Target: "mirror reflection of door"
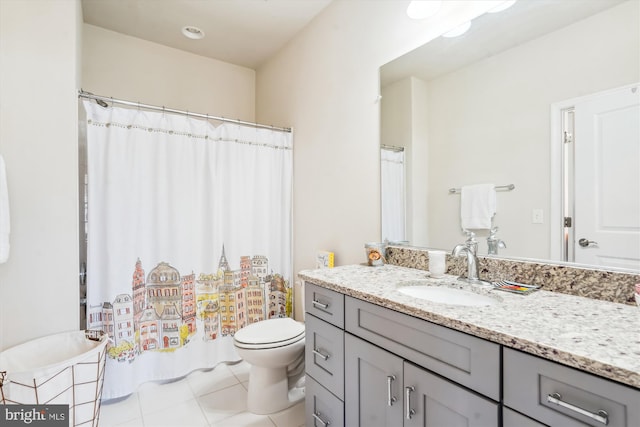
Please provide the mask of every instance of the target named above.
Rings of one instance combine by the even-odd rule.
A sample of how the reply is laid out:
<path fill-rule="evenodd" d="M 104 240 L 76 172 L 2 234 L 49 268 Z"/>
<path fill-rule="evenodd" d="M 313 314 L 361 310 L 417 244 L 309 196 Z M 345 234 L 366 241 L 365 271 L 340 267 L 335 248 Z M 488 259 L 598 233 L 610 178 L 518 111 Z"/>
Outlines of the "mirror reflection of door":
<path fill-rule="evenodd" d="M 406 215 L 405 192 L 405 172 L 404 149 L 401 147 L 381 146 L 381 172 L 382 240 L 387 240 L 391 242 L 400 242 L 405 240 L 405 219 Z"/>
<path fill-rule="evenodd" d="M 567 142 L 573 145 L 574 164 L 573 177 L 573 215 L 569 254 L 573 254 L 574 259 L 568 259 L 577 263 L 640 270 L 640 85 L 632 85 L 580 98 L 573 105 L 574 136 Z M 572 198 L 569 192 L 566 196 L 570 202 Z M 567 168 L 565 172 L 570 174 L 572 168 Z"/>

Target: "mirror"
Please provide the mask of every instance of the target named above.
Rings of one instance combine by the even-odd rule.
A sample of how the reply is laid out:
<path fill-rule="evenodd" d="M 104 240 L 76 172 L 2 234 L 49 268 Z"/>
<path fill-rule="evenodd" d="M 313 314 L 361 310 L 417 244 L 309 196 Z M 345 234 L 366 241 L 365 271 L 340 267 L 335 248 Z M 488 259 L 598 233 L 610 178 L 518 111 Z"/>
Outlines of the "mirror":
<path fill-rule="evenodd" d="M 563 186 L 563 176 L 573 177 L 571 164 L 563 165 L 561 115 L 565 110 L 556 106 L 570 105 L 572 100 L 620 87 L 636 85 L 640 82 L 640 44 L 639 3 L 634 0 L 519 0 L 510 8 L 499 13 L 488 13 L 474 19 L 468 32 L 456 38 L 440 37 L 381 67 L 381 148 L 401 147 L 404 155 L 404 213 L 394 213 L 404 218 L 404 232 L 389 236 L 385 223 L 390 217 L 383 207 L 383 239 L 408 241 L 413 246 L 450 249 L 467 239 L 460 227 L 460 194 L 448 191 L 466 185 L 490 183 L 500 186 L 514 185 L 513 191 L 496 191 L 497 207 L 492 226 L 498 226 L 497 237 L 507 245 L 498 251 L 499 257 L 562 261 L 564 198 L 572 200 L 573 194 Z M 487 254 L 488 231 L 479 231 L 476 237 L 481 255 Z M 636 156 L 628 178 L 640 181 Z M 628 200 L 630 195 L 617 187 L 606 191 Z M 640 208 L 635 200 L 628 208 L 640 220 Z M 640 153 L 636 137 L 627 153 Z M 640 224 L 630 224 L 636 236 L 640 236 Z M 640 269 L 614 263 L 608 266 Z M 569 257 L 568 261 L 584 262 Z"/>

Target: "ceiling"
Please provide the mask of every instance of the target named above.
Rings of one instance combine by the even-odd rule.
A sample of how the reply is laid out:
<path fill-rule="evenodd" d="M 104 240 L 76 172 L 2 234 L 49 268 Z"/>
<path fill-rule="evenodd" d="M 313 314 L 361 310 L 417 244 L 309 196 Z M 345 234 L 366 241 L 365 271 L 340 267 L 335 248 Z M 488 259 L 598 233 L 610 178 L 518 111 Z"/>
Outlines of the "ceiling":
<path fill-rule="evenodd" d="M 82 0 L 83 18 L 85 23 L 199 55 L 254 69 L 276 53 L 332 1 L 330 0 Z M 199 27 L 206 35 L 202 40 L 190 40 L 180 32 L 185 25 Z"/>
<path fill-rule="evenodd" d="M 502 12 L 485 14 L 475 19 L 469 31 L 461 36 L 453 38 L 440 37 L 383 66 L 380 75 L 381 85 L 385 86 L 412 75 L 426 81 L 433 79 L 481 59 L 486 58 L 523 43 L 576 22 L 606 9 L 619 4 L 625 0 L 582 0 L 578 1 L 560 0 L 536 0 L 534 1 L 519 1 L 512 7 Z"/>

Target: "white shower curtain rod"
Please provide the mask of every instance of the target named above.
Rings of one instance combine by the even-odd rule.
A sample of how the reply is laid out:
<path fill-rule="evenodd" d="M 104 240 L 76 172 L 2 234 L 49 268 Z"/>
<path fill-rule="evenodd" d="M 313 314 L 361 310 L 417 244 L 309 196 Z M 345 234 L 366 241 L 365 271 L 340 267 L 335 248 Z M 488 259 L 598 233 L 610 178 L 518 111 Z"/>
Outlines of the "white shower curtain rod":
<path fill-rule="evenodd" d="M 189 116 L 226 122 L 279 131 L 291 133 L 291 128 L 278 127 L 269 125 L 265 125 L 251 122 L 214 116 L 207 114 L 195 113 L 187 111 L 173 109 L 162 106 L 155 106 L 142 103 L 117 99 L 97 95 L 81 90 L 78 91 L 78 96 L 82 98 L 92 99 L 98 101 L 115 103 L 140 108 L 157 111 L 167 112 Z"/>

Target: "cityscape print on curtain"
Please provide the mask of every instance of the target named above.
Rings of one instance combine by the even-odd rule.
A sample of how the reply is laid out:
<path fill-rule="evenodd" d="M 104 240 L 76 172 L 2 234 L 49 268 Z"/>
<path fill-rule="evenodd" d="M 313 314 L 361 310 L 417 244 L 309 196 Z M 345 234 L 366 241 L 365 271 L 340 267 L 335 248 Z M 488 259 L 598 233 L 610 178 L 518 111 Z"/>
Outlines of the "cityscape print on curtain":
<path fill-rule="evenodd" d="M 162 262 L 155 266 L 146 277 L 140 258 L 135 264 L 130 294 L 118 294 L 112 302 L 106 300 L 102 306 L 93 307 L 88 314 L 88 329 L 99 329 L 108 334 L 112 341 L 107 356 L 120 362 L 133 361 L 137 355 L 147 351 L 173 351 L 188 344 L 190 340 L 197 337 L 205 341 L 212 341 L 222 337 L 232 336 L 240 329 L 250 324 L 271 318 L 290 317 L 292 313 L 292 289 L 288 281 L 279 274 L 268 271 L 268 259 L 264 256 L 241 256 L 239 269 L 232 270 L 226 258 L 223 248 L 216 272 L 184 275 L 168 263 Z"/>
<path fill-rule="evenodd" d="M 240 360 L 233 344 L 233 337 L 237 330 L 253 322 L 275 317 L 289 316 L 292 311 L 292 133 L 227 123 L 217 125 L 188 116 L 98 105 L 90 101 L 83 101 L 86 116 L 87 162 L 87 328 L 103 330 L 110 337 L 103 393 L 103 399 L 117 398 L 133 393 L 143 382 L 173 380 L 198 369 L 210 369 L 221 363 Z"/>

